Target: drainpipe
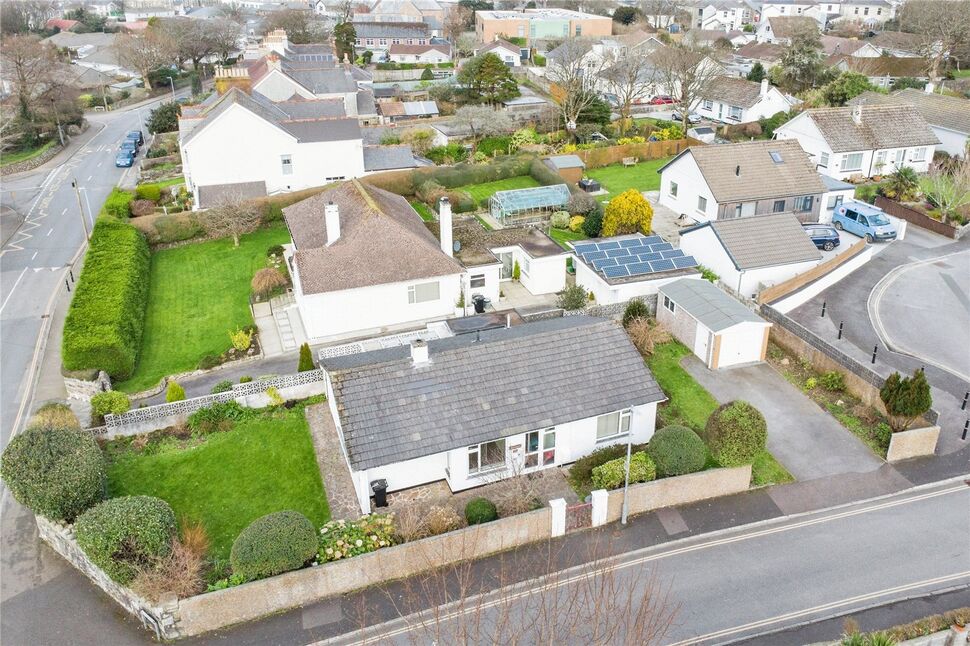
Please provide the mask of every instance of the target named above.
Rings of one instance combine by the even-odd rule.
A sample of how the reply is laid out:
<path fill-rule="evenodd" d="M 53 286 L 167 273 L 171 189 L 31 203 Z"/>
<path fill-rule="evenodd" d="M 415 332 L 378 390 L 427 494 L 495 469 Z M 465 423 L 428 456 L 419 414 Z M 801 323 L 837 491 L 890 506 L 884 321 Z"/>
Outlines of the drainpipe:
<path fill-rule="evenodd" d="M 739 276 L 737 288 L 736 292 L 740 297 L 741 295 L 741 291 L 740 291 L 742 279 L 745 272 L 742 270 L 740 271 L 739 272 Z"/>

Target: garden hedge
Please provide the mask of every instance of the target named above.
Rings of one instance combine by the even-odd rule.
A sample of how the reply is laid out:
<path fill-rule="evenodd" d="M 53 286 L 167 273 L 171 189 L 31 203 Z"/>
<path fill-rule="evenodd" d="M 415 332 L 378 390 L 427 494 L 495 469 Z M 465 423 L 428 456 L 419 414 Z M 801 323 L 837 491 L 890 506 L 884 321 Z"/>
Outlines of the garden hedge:
<path fill-rule="evenodd" d="M 592 473 L 592 482 L 594 489 L 605 489 L 609 490 L 618 488 L 624 484 L 626 456 L 625 455 L 593 468 Z M 630 460 L 630 474 L 629 479 L 630 483 L 646 482 L 654 480 L 656 476 L 656 468 L 651 458 L 645 452 L 641 451 L 632 454 Z"/>
<path fill-rule="evenodd" d="M 646 449 L 656 466 L 658 477 L 668 477 L 692 473 L 702 470 L 706 462 L 707 450 L 703 440 L 691 429 L 683 426 L 671 425 L 657 431 L 651 439 Z"/>
<path fill-rule="evenodd" d="M 0 474 L 16 500 L 37 514 L 53 520 L 71 520 L 102 499 L 105 484 L 106 468 L 104 458 L 92 435 L 83 431 L 66 428 L 33 427 L 13 437 L 0 458 Z"/>
<path fill-rule="evenodd" d="M 483 497 L 478 497 L 470 500 L 465 507 L 465 516 L 469 525 L 480 524 L 493 521 L 498 518 L 497 508 L 493 502 Z"/>
<path fill-rule="evenodd" d="M 147 496 L 126 496 L 108 500 L 90 509 L 79 517 L 74 527 L 78 544 L 88 557 L 115 581 L 126 585 L 138 574 L 139 569 L 155 567 L 159 559 L 169 554 L 172 540 L 178 535 L 175 515 L 168 503 L 158 498 Z"/>
<path fill-rule="evenodd" d="M 121 220 L 125 220 L 131 216 L 130 204 L 135 198 L 135 194 L 131 192 L 115 187 L 107 197 L 101 211 L 101 215 L 106 215 Z"/>
<path fill-rule="evenodd" d="M 301 513 L 294 511 L 281 511 L 258 518 L 242 531 L 232 545 L 230 559 L 233 573 L 249 581 L 276 575 L 285 572 L 301 568 L 316 556 L 318 548 L 317 532 L 311 521 Z"/>
<path fill-rule="evenodd" d="M 715 459 L 724 467 L 739 466 L 752 463 L 755 457 L 766 448 L 767 436 L 767 427 L 765 419 L 759 411 L 748 402 L 738 400 L 721 405 L 708 419 L 703 436 Z"/>
<path fill-rule="evenodd" d="M 69 371 L 102 370 L 120 381 L 130 377 L 134 369 L 142 338 L 149 286 L 150 254 L 145 238 L 130 224 L 101 218 L 94 227 L 84 265 L 66 318 L 62 343 L 63 366 Z"/>

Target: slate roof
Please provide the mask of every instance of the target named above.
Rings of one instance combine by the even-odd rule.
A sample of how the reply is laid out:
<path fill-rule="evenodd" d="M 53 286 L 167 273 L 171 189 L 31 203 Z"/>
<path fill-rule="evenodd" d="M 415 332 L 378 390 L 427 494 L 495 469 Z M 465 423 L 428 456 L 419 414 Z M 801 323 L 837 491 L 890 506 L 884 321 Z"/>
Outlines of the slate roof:
<path fill-rule="evenodd" d="M 895 49 L 903 51 L 917 52 L 920 48 L 923 42 L 923 38 L 919 35 L 906 32 L 888 31 L 882 31 L 872 38 L 869 42 L 874 46 L 880 49 Z"/>
<path fill-rule="evenodd" d="M 802 113 L 814 122 L 832 151 L 836 153 L 940 144 L 939 140 L 920 113 L 913 106 L 902 105 L 898 106 L 863 106 L 860 125 L 854 122 L 851 115 L 854 107 L 810 109 Z"/>
<path fill-rule="evenodd" d="M 684 155 L 689 154 L 693 157 L 718 203 L 726 203 L 824 193 L 824 187 L 810 159 L 795 139 L 782 140 L 757 141 L 711 146 L 692 146 L 663 166 L 657 172 L 662 173 L 664 169 Z M 772 152 L 777 153 L 782 161 L 778 164 L 771 156 Z"/>
<path fill-rule="evenodd" d="M 532 258 L 538 258 L 562 255 L 568 253 L 541 230 L 530 227 L 510 227 L 501 229 L 487 230 L 474 218 L 455 221 L 453 225 L 453 239 L 460 243 L 460 249 L 455 256 L 466 268 L 499 263 L 499 258 L 490 250 L 506 247 L 519 246 Z M 440 238 L 439 222 L 425 222 L 425 224 L 435 237 Z"/>
<path fill-rule="evenodd" d="M 376 115 L 377 111 L 374 92 L 369 90 L 360 90 L 356 96 L 357 110 L 358 116 L 365 116 Z"/>
<path fill-rule="evenodd" d="M 909 105 L 915 108 L 930 125 L 970 135 L 970 103 L 967 99 L 934 93 L 928 93 L 912 87 L 886 95 L 874 92 L 866 92 L 850 101 L 850 105 L 858 104 L 869 105 Z"/>
<path fill-rule="evenodd" d="M 846 55 L 835 55 L 826 58 L 826 65 L 831 66 L 839 65 L 850 71 L 860 73 L 870 77 L 904 77 L 927 78 L 931 63 L 927 59 L 912 57 L 891 57 L 887 56 L 871 57 L 857 57 Z"/>
<path fill-rule="evenodd" d="M 446 45 L 435 45 L 431 44 L 419 45 L 397 44 L 392 44 L 387 52 L 391 55 L 419 55 L 434 50 L 446 55 L 450 57 L 450 47 Z"/>
<path fill-rule="evenodd" d="M 407 168 L 413 168 L 417 166 L 411 147 L 407 145 L 389 146 L 366 146 L 363 150 L 363 157 L 364 169 L 369 172 Z"/>
<path fill-rule="evenodd" d="M 850 55 L 867 44 L 867 42 L 862 40 L 839 37 L 827 35 L 822 35 L 821 38 L 822 49 L 826 55 L 833 55 L 837 54 L 846 55 Z"/>
<path fill-rule="evenodd" d="M 766 322 L 734 298 L 723 291 L 707 280 L 683 278 L 659 287 L 659 291 L 671 299 L 675 304 L 713 332 L 719 332 L 740 323 L 751 322 Z"/>
<path fill-rule="evenodd" d="M 513 44 L 503 39 L 497 39 L 474 50 L 476 55 L 480 55 L 491 51 L 498 48 L 503 48 L 518 55 L 521 49 L 518 45 Z"/>
<path fill-rule="evenodd" d="M 772 43 L 764 43 L 752 42 L 742 46 L 737 52 L 738 55 L 746 58 L 771 62 L 777 61 L 781 59 L 786 49 L 784 46 Z"/>
<path fill-rule="evenodd" d="M 428 342 L 430 362 L 414 366 L 408 346 L 322 361 L 334 383 L 334 393 L 350 465 L 357 471 L 431 455 L 544 427 L 553 426 L 664 400 L 665 396 L 622 328 L 613 322 L 581 315 L 504 328 Z M 581 397 L 564 395 L 568 393 L 584 393 Z M 590 387 L 606 383 L 609 387 Z"/>
<path fill-rule="evenodd" d="M 216 205 L 225 198 L 243 200 L 261 197 L 267 195 L 265 181 L 257 181 L 199 186 L 199 208 L 208 208 Z"/>
<path fill-rule="evenodd" d="M 282 71 L 314 94 L 349 93 L 358 91 L 358 87 L 349 72 L 342 68 L 336 68 L 328 69 L 324 68 L 308 69 L 288 68 L 284 66 Z"/>
<path fill-rule="evenodd" d="M 772 17 L 768 19 L 769 24 L 773 35 L 779 38 L 789 38 L 793 35 L 800 29 L 805 29 L 810 28 L 818 30 L 818 24 L 813 18 L 806 16 L 786 16 L 784 17 Z"/>
<path fill-rule="evenodd" d="M 712 221 L 681 231 L 682 237 L 705 227 L 711 228 L 737 269 L 744 270 L 819 260 L 822 256 L 793 213 L 780 213 Z"/>
<path fill-rule="evenodd" d="M 761 99 L 761 84 L 747 79 L 724 76 L 719 76 L 713 80 L 703 94 L 703 99 L 716 100 L 732 106 L 747 108 L 754 106 Z"/>
<path fill-rule="evenodd" d="M 436 277 L 461 273 L 462 267 L 457 261 L 442 252 L 437 241 L 404 197 L 352 180 L 285 208 L 284 216 L 296 249 L 294 256 L 304 294 L 314 294 Z M 324 209 L 330 200 L 339 207 L 341 237 L 328 246 Z"/>

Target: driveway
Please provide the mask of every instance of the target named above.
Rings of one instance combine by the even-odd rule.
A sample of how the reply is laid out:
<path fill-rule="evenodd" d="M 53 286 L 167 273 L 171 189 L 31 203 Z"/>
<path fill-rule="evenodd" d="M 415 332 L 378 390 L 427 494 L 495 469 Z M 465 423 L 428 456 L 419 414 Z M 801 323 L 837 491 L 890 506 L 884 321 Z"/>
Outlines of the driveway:
<path fill-rule="evenodd" d="M 857 473 L 874 471 L 884 464 L 859 440 L 767 364 L 761 364 L 711 372 L 697 357 L 692 355 L 684 359 L 683 367 L 721 403 L 739 399 L 749 402 L 762 412 L 768 424 L 768 450 L 800 481 L 853 472 Z"/>

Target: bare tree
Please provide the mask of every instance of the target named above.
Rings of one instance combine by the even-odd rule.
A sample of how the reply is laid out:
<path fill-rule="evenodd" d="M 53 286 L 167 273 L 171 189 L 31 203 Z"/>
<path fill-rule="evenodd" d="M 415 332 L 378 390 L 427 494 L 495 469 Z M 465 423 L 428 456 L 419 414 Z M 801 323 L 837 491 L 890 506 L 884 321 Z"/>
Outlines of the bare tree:
<path fill-rule="evenodd" d="M 938 207 L 943 223 L 957 214 L 964 208 L 970 205 L 970 160 L 959 160 L 955 159 L 949 169 L 936 167 L 931 170 L 926 179 L 924 189 L 929 200 Z"/>
<path fill-rule="evenodd" d="M 218 19 L 208 23 L 209 35 L 214 52 L 218 54 L 223 62 L 229 57 L 230 53 L 238 49 L 241 36 L 241 24 L 235 21 L 227 19 Z"/>
<path fill-rule="evenodd" d="M 659 29 L 667 29 L 676 19 L 676 14 L 678 10 L 678 3 L 674 0 L 642 0 L 639 4 L 639 9 L 649 24 Z"/>
<path fill-rule="evenodd" d="M 147 89 L 152 90 L 149 74 L 161 67 L 174 62 L 176 49 L 170 37 L 160 30 L 149 27 L 141 35 L 123 34 L 118 34 L 115 41 L 115 46 L 120 61 L 141 75 Z"/>
<path fill-rule="evenodd" d="M 497 111 L 486 105 L 466 105 L 457 110 L 452 120 L 456 124 L 465 126 L 470 129 L 473 141 L 477 142 L 478 138 L 484 136 L 491 136 L 510 132 L 515 128 L 506 112 Z"/>
<path fill-rule="evenodd" d="M 259 224 L 261 216 L 261 211 L 258 205 L 251 200 L 244 200 L 237 194 L 227 194 L 217 201 L 212 207 L 208 208 L 200 218 L 207 233 L 214 238 L 232 237 L 235 248 L 239 246 L 239 237 L 243 234 L 253 231 Z"/>
<path fill-rule="evenodd" d="M 633 103 L 647 97 L 655 83 L 653 65 L 648 52 L 640 49 L 629 51 L 622 55 L 613 53 L 610 57 L 610 64 L 602 72 L 602 78 L 610 92 L 616 96 L 619 103 L 619 111 L 621 115 L 621 131 L 625 133 L 631 114 Z"/>
<path fill-rule="evenodd" d="M 4 0 L 0 5 L 0 28 L 4 34 L 21 33 L 41 29 L 49 18 L 59 15 L 58 3 L 53 0 Z"/>
<path fill-rule="evenodd" d="M 593 55 L 591 42 L 581 39 L 570 39 L 565 41 L 550 54 L 546 75 L 547 79 L 554 85 L 551 94 L 559 109 L 568 130 L 574 131 L 580 114 L 598 99 L 597 84 L 604 65 L 604 60 Z"/>
<path fill-rule="evenodd" d="M 328 41 L 329 34 L 322 24 L 310 10 L 300 9 L 284 9 L 270 13 L 262 24 L 265 33 L 279 28 L 285 31 L 289 42 L 296 44 L 323 43 Z"/>
<path fill-rule="evenodd" d="M 901 29 L 920 36 L 920 54 L 931 60 L 932 64 L 930 73 L 933 78 L 938 77 L 942 66 L 947 57 L 958 52 L 966 52 L 970 41 L 970 0 L 909 0 L 899 10 L 899 21 Z"/>
<path fill-rule="evenodd" d="M 474 12 L 467 8 L 457 5 L 450 5 L 445 16 L 442 27 L 445 38 L 453 45 L 457 45 L 459 37 L 473 24 L 474 16 Z"/>
<path fill-rule="evenodd" d="M 2 78 L 10 83 L 17 98 L 19 117 L 28 121 L 33 119 L 37 100 L 48 88 L 51 82 L 56 59 L 53 49 L 40 41 L 39 37 L 32 35 L 15 35 L 5 37 L 0 45 L 0 61 L 2 61 Z"/>
<path fill-rule="evenodd" d="M 722 72 L 720 66 L 708 57 L 706 49 L 693 47 L 683 44 L 674 44 L 658 48 L 650 54 L 650 59 L 655 67 L 657 81 L 664 86 L 667 92 L 677 100 L 681 107 L 682 125 L 685 134 L 688 128 L 689 111 L 695 102 L 702 98 Z"/>

